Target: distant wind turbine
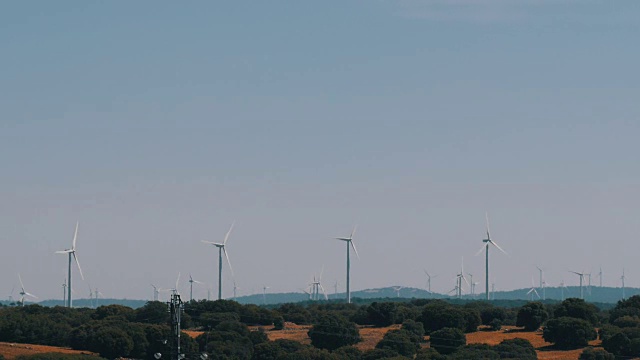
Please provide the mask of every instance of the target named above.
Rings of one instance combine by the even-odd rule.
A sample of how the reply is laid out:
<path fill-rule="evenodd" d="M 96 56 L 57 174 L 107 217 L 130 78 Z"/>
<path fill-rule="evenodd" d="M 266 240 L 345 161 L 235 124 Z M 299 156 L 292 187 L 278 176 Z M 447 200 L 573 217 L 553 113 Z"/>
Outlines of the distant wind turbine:
<path fill-rule="evenodd" d="M 347 303 L 351 303 L 350 282 L 350 248 L 354 248 L 353 249 L 359 259 L 359 256 L 357 250 L 353 242 L 353 237 L 355 234 L 357 227 L 356 225 L 348 238 L 344 237 L 336 237 L 337 240 L 345 241 L 347 246 L 346 271 L 346 291 Z"/>
<path fill-rule="evenodd" d="M 270 288 L 269 286 L 263 286 L 263 304 L 266 304 L 266 290 Z"/>
<path fill-rule="evenodd" d="M 393 288 L 396 292 L 397 298 L 401 297 L 400 296 L 400 290 L 401 290 L 405 287 L 399 286 L 394 286 Z"/>
<path fill-rule="evenodd" d="M 425 269 L 423 269 L 424 272 L 427 277 L 427 291 L 431 294 L 432 294 L 431 287 L 431 279 L 436 277 L 437 275 L 432 276 L 432 275 L 428 274 L 430 273 Z"/>
<path fill-rule="evenodd" d="M 230 234 L 234 226 L 233 222 L 231 226 L 226 234 L 222 243 L 218 243 L 206 241 L 201 242 L 212 245 L 218 248 L 219 254 L 219 262 L 218 266 L 219 270 L 218 283 L 218 300 L 222 300 L 222 253 L 224 252 L 228 264 L 233 277 L 233 271 L 226 248 L 226 244 L 228 240 Z"/>
<path fill-rule="evenodd" d="M 499 250 L 506 255 L 508 255 L 507 252 L 502 249 L 498 244 L 491 240 L 489 226 L 489 222 L 488 213 L 485 214 L 486 220 L 486 234 L 487 238 L 482 240 L 485 243 L 480 250 L 476 255 L 476 256 L 480 254 L 484 249 L 486 258 L 485 261 L 485 271 L 486 279 L 485 277 L 486 285 L 486 300 L 490 300 L 489 285 L 489 246 L 490 244 L 494 246 Z"/>
<path fill-rule="evenodd" d="M 198 284 L 202 284 L 202 282 L 198 281 L 193 279 L 191 274 L 189 274 L 190 292 L 190 302 L 194 301 L 193 300 L 193 285 L 194 283 Z"/>
<path fill-rule="evenodd" d="M 539 272 L 539 288 L 541 289 L 542 293 L 542 299 L 545 300 L 546 300 L 545 282 L 543 278 L 543 271 L 540 267 L 536 266 Z"/>
<path fill-rule="evenodd" d="M 37 298 L 38 297 L 26 291 L 20 275 L 19 273 L 18 275 L 21 287 L 21 290 L 19 294 L 21 295 L 21 301 L 20 299 L 21 306 L 24 306 L 25 300 L 25 296 L 28 296 L 33 298 Z"/>
<path fill-rule="evenodd" d="M 534 293 L 540 300 L 540 296 L 536 289 L 535 284 L 533 278 L 532 279 L 532 285 L 531 289 L 527 292 L 527 295 L 530 295 L 530 300 L 533 301 L 533 297 Z"/>
<path fill-rule="evenodd" d="M 622 298 L 624 301 L 625 297 L 625 278 L 626 280 L 625 274 L 625 270 L 623 266 L 621 279 L 622 285 Z"/>
<path fill-rule="evenodd" d="M 583 299 L 584 299 L 583 283 L 584 277 L 586 274 L 583 272 L 568 271 L 575 274 L 579 276 L 580 286 L 580 298 Z"/>
<path fill-rule="evenodd" d="M 61 251 L 57 251 L 54 253 L 61 254 L 68 254 L 68 280 L 67 289 L 68 307 L 71 308 L 72 306 L 72 256 L 75 261 L 82 279 L 84 280 L 84 278 L 76 253 L 76 243 L 77 239 L 79 222 L 77 222 L 76 225 L 72 242 L 72 248 Z"/>

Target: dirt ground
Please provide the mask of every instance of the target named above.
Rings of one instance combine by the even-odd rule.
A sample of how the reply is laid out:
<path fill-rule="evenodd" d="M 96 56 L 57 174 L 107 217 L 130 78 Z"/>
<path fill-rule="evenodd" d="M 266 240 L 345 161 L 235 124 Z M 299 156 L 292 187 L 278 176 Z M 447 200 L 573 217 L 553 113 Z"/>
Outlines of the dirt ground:
<path fill-rule="evenodd" d="M 561 351 L 553 349 L 550 343 L 543 341 L 541 332 L 524 332 L 514 327 L 505 327 L 499 331 L 483 331 L 467 334 L 467 344 L 482 343 L 495 345 L 506 339 L 521 338 L 530 341 L 537 351 L 539 360 L 577 360 L 582 350 Z M 4 355 L 6 359 L 11 360 L 20 355 L 27 355 L 39 353 L 52 352 L 97 355 L 89 352 L 56 347 L 37 345 L 6 343 L 0 343 L 0 354 Z M 285 339 L 294 340 L 306 344 L 310 344 L 310 340 L 307 335 L 310 325 L 298 325 L 287 322 L 283 330 L 276 331 L 271 327 L 264 327 L 270 340 Z M 360 334 L 363 340 L 355 346 L 361 350 L 373 349 L 388 330 L 400 328 L 398 324 L 390 327 L 382 328 L 360 327 Z M 197 331 L 184 331 L 190 336 L 195 338 L 203 332 Z M 589 344 L 593 346 L 599 346 L 601 341 L 595 340 Z M 252 330 L 257 330 L 257 327 L 252 327 Z"/>
<path fill-rule="evenodd" d="M 59 353 L 79 354 L 98 355 L 87 351 L 81 351 L 64 348 L 48 346 L 38 345 L 23 344 L 13 343 L 8 343 L 0 342 L 0 352 L 5 358 L 9 360 L 13 359 L 17 356 L 22 355 L 30 355 L 40 353 L 54 352 Z"/>
<path fill-rule="evenodd" d="M 538 353 L 539 360 L 577 360 L 583 349 L 564 351 L 556 350 L 551 347 L 551 343 L 545 342 L 542 338 L 542 332 L 525 332 L 521 331 L 517 328 L 508 326 L 499 331 L 480 331 L 473 333 L 467 334 L 467 344 L 480 343 L 485 343 L 491 345 L 495 345 L 506 339 L 521 338 L 530 341 Z M 310 326 L 302 326 L 291 323 L 285 323 L 285 330 L 276 331 L 266 328 L 268 336 L 270 340 L 283 339 L 295 340 L 305 344 L 310 344 L 310 340 L 307 335 Z M 377 343 L 381 340 L 386 332 L 390 330 L 399 328 L 399 324 L 390 327 L 380 328 L 360 327 L 360 334 L 363 341 L 355 345 L 359 350 L 366 350 L 373 349 Z M 600 340 L 594 340 L 589 345 L 596 346 L 600 345 Z"/>

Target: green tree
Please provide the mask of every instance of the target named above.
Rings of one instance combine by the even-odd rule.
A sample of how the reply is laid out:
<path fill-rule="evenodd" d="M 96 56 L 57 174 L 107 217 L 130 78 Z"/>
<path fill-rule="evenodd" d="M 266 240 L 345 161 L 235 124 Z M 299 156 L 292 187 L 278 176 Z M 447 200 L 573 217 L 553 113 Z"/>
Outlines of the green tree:
<path fill-rule="evenodd" d="M 366 309 L 370 324 L 379 327 L 386 327 L 396 323 L 397 319 L 397 312 L 398 308 L 396 303 L 388 302 L 384 302 L 380 303 L 376 302 L 372 302 Z"/>
<path fill-rule="evenodd" d="M 512 339 L 508 339 L 504 340 L 500 343 L 498 345 L 494 346 L 494 350 L 499 354 L 501 359 L 514 359 L 516 358 L 522 360 L 537 360 L 537 355 L 536 351 L 534 347 L 528 340 L 520 338 L 516 338 Z"/>
<path fill-rule="evenodd" d="M 499 360 L 500 356 L 497 352 L 492 349 L 492 347 L 486 344 L 470 344 L 462 347 L 449 356 L 448 359 L 455 360 Z"/>
<path fill-rule="evenodd" d="M 432 348 L 423 348 L 418 351 L 415 360 L 446 360 L 446 356 L 439 353 L 434 349 Z"/>
<path fill-rule="evenodd" d="M 319 321 L 307 332 L 313 346 L 322 349 L 333 350 L 343 346 L 352 345 L 361 341 L 358 328 L 354 323 L 348 321 L 343 317 L 333 314 L 327 314 L 322 316 Z"/>
<path fill-rule="evenodd" d="M 430 334 L 430 346 L 442 354 L 450 354 L 452 353 L 466 344 L 466 337 L 464 333 L 460 329 L 456 328 L 443 328 L 443 329 L 435 331 Z"/>
<path fill-rule="evenodd" d="M 122 357 L 127 357 L 130 353 L 134 346 L 133 340 L 131 338 L 125 331 L 115 327 L 102 327 L 97 331 L 92 339 L 93 348 L 92 351 L 96 351 L 103 357 L 111 359 Z"/>
<path fill-rule="evenodd" d="M 630 351 L 630 345 L 631 341 L 623 332 L 618 332 L 604 338 L 602 341 L 602 346 L 606 351 L 611 353 L 617 356 L 623 356 L 627 355 Z"/>
<path fill-rule="evenodd" d="M 565 348 L 574 348 L 587 346 L 589 341 L 597 339 L 597 334 L 591 323 L 582 319 L 570 317 L 561 317 L 547 321 L 543 331 L 543 339 L 548 342 L 555 343 L 557 346 Z"/>
<path fill-rule="evenodd" d="M 561 303 L 554 311 L 554 317 L 558 318 L 561 317 L 569 317 L 581 319 L 588 321 L 594 326 L 598 325 L 599 320 L 598 315 L 599 309 L 595 305 L 587 303 L 582 299 L 574 298 L 568 298 Z"/>
<path fill-rule="evenodd" d="M 390 330 L 385 334 L 383 338 L 375 347 L 379 349 L 390 349 L 396 351 L 398 354 L 412 358 L 420 347 L 420 345 L 416 337 L 412 334 L 405 330 Z"/>
<path fill-rule="evenodd" d="M 603 349 L 599 348 L 595 348 L 587 347 L 580 355 L 579 360 L 614 360 L 615 356 Z"/>
<path fill-rule="evenodd" d="M 544 306 L 541 302 L 529 302 L 520 308 L 517 314 L 516 326 L 522 326 L 525 330 L 529 331 L 533 331 L 537 330 L 548 317 L 548 314 Z"/>

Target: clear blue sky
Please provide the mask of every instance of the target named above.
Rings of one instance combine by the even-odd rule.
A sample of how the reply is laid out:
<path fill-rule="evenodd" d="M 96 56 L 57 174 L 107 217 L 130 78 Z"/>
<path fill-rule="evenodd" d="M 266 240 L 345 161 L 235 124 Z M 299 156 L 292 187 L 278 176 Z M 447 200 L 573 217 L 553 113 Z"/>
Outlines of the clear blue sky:
<path fill-rule="evenodd" d="M 52 252 L 68 248 L 76 219 L 80 221 L 78 253 L 87 281 L 75 283 L 76 297 L 87 297 L 89 283 L 109 297 L 151 298 L 150 283 L 169 288 L 179 271 L 216 287 L 217 253 L 199 241 L 220 240 L 233 220 L 237 225 L 227 245 L 241 295 L 257 291 L 266 284 L 274 291 L 298 291 L 325 265 L 324 286 L 344 288 L 345 245 L 330 238 L 347 235 L 354 224 L 360 225 L 355 241 L 362 259 L 352 261 L 353 289 L 396 285 L 425 287 L 423 268 L 440 275 L 432 283 L 434 291 L 450 291 L 462 256 L 484 290 L 484 258 L 473 256 L 483 243 L 485 210 L 491 214 L 493 236 L 512 256 L 492 255 L 496 289 L 528 287 L 538 265 L 547 270 L 547 283 L 576 285 L 578 279 L 565 270 L 594 271 L 603 266 L 605 285 L 618 286 L 622 265 L 627 267 L 628 285 L 640 287 L 640 270 L 637 265 L 639 223 L 640 53 L 640 1 L 410 0 L 405 1 L 276 2 L 62 1 L 24 1 L 0 4 L 0 239 L 4 247 L 0 260 L 0 296 L 7 298 L 20 272 L 28 290 L 42 298 L 61 297 L 67 259 Z M 231 296 L 232 278 L 225 264 L 225 296 Z M 207 296 L 202 287 L 195 295 Z"/>

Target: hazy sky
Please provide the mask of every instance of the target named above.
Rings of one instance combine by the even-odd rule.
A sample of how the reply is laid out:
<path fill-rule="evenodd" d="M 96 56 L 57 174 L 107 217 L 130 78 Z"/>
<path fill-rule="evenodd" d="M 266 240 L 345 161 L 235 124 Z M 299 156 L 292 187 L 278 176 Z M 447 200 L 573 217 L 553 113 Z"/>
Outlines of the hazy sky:
<path fill-rule="evenodd" d="M 200 240 L 221 241 L 233 220 L 237 222 L 227 246 L 241 295 L 257 292 L 266 284 L 271 292 L 298 291 L 325 265 L 323 283 L 332 292 L 336 279 L 344 292 L 345 245 L 332 237 L 348 235 L 355 223 L 359 226 L 355 239 L 361 258 L 352 260 L 352 288 L 356 290 L 393 285 L 425 287 L 424 268 L 437 275 L 431 288 L 442 293 L 451 289 L 463 255 L 466 269 L 484 290 L 484 257 L 473 255 L 483 246 L 485 210 L 490 214 L 493 238 L 512 256 L 492 252 L 493 275 L 498 290 L 530 286 L 538 265 L 545 268 L 548 285 L 579 283 L 567 270 L 597 272 L 602 265 L 605 286 L 620 286 L 619 276 L 625 265 L 628 286 L 639 286 L 640 186 L 640 70 L 640 5 L 639 1 L 551 0 L 392 0 L 386 1 L 175 2 L 163 1 L 22 1 L 0 4 L 0 243 L 0 298 L 7 299 L 21 272 L 27 290 L 43 298 L 61 298 L 67 257 L 52 253 L 70 247 L 75 220 L 81 221 L 77 249 L 87 281 L 74 274 L 76 297 L 87 297 L 89 283 L 108 297 L 152 298 L 151 283 L 170 288 L 178 272 L 217 287 L 217 251 Z M 225 263 L 225 296 L 232 296 L 232 277 Z M 198 287 L 196 297 L 206 297 L 206 287 Z"/>

